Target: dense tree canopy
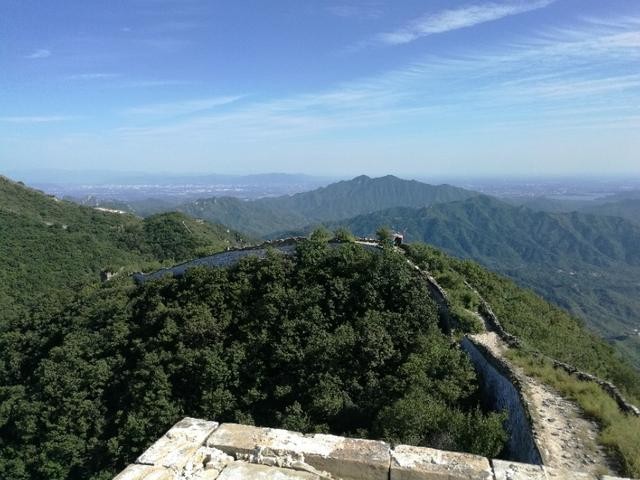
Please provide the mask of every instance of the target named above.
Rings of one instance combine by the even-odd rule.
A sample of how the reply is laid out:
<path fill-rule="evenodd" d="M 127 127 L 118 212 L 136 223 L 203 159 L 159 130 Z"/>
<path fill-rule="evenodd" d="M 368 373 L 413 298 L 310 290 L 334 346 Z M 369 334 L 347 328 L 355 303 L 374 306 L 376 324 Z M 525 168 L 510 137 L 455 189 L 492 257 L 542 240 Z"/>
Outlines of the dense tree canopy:
<path fill-rule="evenodd" d="M 64 312 L 2 338 L 0 368 L 0 465 L 1 478 L 107 478 L 142 451 L 179 418 L 186 415 L 299 430 L 361 436 L 497 455 L 505 440 L 501 415 L 479 410 L 474 372 L 465 354 L 438 330 L 437 311 L 425 287 L 399 254 L 390 250 L 373 252 L 350 242 L 333 248 L 320 238 L 299 244 L 297 259 L 273 252 L 264 260 L 248 257 L 230 269 L 195 268 L 181 278 L 166 278 L 134 287 L 126 277 L 83 292 Z M 24 335 L 34 337 L 31 348 L 24 350 Z"/>

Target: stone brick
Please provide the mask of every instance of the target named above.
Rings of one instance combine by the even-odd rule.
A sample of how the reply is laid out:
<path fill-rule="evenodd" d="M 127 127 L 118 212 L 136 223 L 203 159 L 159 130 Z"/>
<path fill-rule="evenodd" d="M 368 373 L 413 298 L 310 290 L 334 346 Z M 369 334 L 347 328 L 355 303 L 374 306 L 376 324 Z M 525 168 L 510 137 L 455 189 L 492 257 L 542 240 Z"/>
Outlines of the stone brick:
<path fill-rule="evenodd" d="M 598 478 L 594 475 L 586 473 L 579 473 L 562 469 L 557 469 L 544 466 L 542 468 L 546 476 L 546 480 L 598 480 Z"/>
<path fill-rule="evenodd" d="M 141 455 L 137 459 L 136 463 L 141 464 L 161 466 L 181 470 L 198 449 L 204 442 L 207 437 L 218 427 L 218 423 L 209 421 L 195 419 L 186 417 L 175 425 L 162 437 Z"/>
<path fill-rule="evenodd" d="M 113 480 L 173 480 L 174 476 L 172 471 L 164 467 L 159 467 L 155 466 L 134 464 L 129 466 L 114 478 Z"/>
<path fill-rule="evenodd" d="M 320 480 L 322 477 L 305 472 L 301 472 L 294 470 L 262 465 L 246 463 L 247 462 L 234 462 L 226 467 L 217 478 L 217 480 Z"/>
<path fill-rule="evenodd" d="M 194 454 L 189 459 L 182 471 L 182 477 L 191 480 L 209 480 L 216 479 L 219 473 L 230 463 L 234 462 L 234 458 L 217 449 L 203 446 L 198 448 Z"/>
<path fill-rule="evenodd" d="M 491 461 L 494 470 L 495 480 L 546 480 L 545 474 L 541 466 L 536 465 L 496 460 Z"/>
<path fill-rule="evenodd" d="M 390 480 L 488 480 L 493 478 L 492 471 L 488 459 L 483 457 L 469 454 L 443 451 L 422 447 L 400 445 L 391 450 L 391 467 Z"/>
<path fill-rule="evenodd" d="M 300 433 L 277 429 L 263 428 L 233 424 L 222 424 L 207 440 L 205 445 L 219 449 L 231 455 L 244 454 L 253 454 L 258 446 L 279 455 L 303 455 L 302 461 L 320 471 L 325 471 L 344 480 L 388 480 L 390 458 L 388 444 L 379 441 L 352 439 L 325 434 L 305 435 Z"/>

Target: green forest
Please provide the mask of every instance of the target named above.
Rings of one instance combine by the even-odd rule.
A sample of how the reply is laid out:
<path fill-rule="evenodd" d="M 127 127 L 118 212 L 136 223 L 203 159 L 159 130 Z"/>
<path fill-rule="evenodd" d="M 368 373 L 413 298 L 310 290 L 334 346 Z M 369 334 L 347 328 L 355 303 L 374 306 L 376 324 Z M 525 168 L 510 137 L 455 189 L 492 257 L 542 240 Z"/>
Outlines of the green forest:
<path fill-rule="evenodd" d="M 174 212 L 143 218 L 99 211 L 59 200 L 0 178 L 0 252 L 5 260 L 0 274 L 0 479 L 109 479 L 181 418 L 187 416 L 284 428 L 306 432 L 326 432 L 498 456 L 505 444 L 504 413 L 484 410 L 474 369 L 456 342 L 462 333 L 477 331 L 478 291 L 492 306 L 506 328 L 523 341 L 522 354 L 541 352 L 613 381 L 633 402 L 640 398 L 640 376 L 609 344 L 587 331 L 579 319 L 471 261 L 457 260 L 430 246 L 417 243 L 404 246 L 404 252 L 393 249 L 386 235 L 383 249 L 370 249 L 355 243 L 348 230 L 337 231 L 333 243 L 329 234 L 320 230 L 298 245 L 295 257 L 270 250 L 265 260 L 249 256 L 230 268 L 193 268 L 180 278 L 167 277 L 137 285 L 130 275 L 249 243 L 251 239 L 229 229 Z M 405 260 L 409 259 L 433 273 L 450 295 L 454 335 L 444 335 L 438 311 L 424 282 Z M 624 458 L 636 455 L 637 433 L 630 432 L 623 440 L 617 430 L 609 434 L 610 442 Z M 100 278 L 105 271 L 115 274 L 106 282 Z M 625 418 L 616 412 L 616 426 Z"/>
<path fill-rule="evenodd" d="M 136 286 L 127 278 L 120 278 L 95 287 L 88 287 L 62 311 L 21 331 L 3 332 L 2 341 L 0 452 L 0 476 L 4 478 L 108 478 L 129 462 L 178 419 L 186 415 L 311 432 L 327 432 L 473 452 L 491 456 L 498 455 L 506 439 L 502 414 L 481 411 L 475 374 L 466 355 L 438 329 L 438 313 L 425 284 L 418 279 L 401 254 L 390 250 L 374 253 L 350 242 L 332 249 L 321 234 L 316 238 L 299 245 L 296 259 L 273 252 L 264 260 L 248 257 L 229 269 L 194 268 L 181 278 L 166 278 Z"/>
<path fill-rule="evenodd" d="M 131 271 L 156 268 L 161 265 L 212 253 L 244 244 L 248 238 L 222 226 L 194 219 L 179 213 L 169 213 L 154 215 L 143 220 L 132 215 L 121 215 L 100 211 L 59 200 L 0 176 L 0 258 L 4 259 L 0 273 L 0 308 L 4 322 L 9 320 L 24 321 L 34 312 L 53 311 L 70 299 L 73 293 L 87 284 L 99 281 L 101 271 L 124 274 Z"/>

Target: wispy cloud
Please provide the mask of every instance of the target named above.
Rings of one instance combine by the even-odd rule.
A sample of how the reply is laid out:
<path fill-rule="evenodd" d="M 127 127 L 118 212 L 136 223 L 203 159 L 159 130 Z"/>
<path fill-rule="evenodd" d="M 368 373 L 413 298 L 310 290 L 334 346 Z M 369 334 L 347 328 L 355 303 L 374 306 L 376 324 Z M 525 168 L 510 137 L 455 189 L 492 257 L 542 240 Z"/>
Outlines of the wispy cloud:
<path fill-rule="evenodd" d="M 487 3 L 471 5 L 426 14 L 393 31 L 381 33 L 360 46 L 364 46 L 372 44 L 393 45 L 406 44 L 427 36 L 470 27 L 543 8 L 555 2 L 555 0 L 522 0 L 517 2 L 497 3 Z"/>
<path fill-rule="evenodd" d="M 67 121 L 76 118 L 72 116 L 50 115 L 48 116 L 10 116 L 0 117 L 0 122 L 4 123 L 23 124 L 35 124 L 50 123 Z"/>
<path fill-rule="evenodd" d="M 209 110 L 214 108 L 233 103 L 243 97 L 241 96 L 222 96 L 202 99 L 145 105 L 126 109 L 122 112 L 126 115 L 141 115 L 159 117 L 186 115 Z"/>
<path fill-rule="evenodd" d="M 328 132 L 358 132 L 381 128 L 387 131 L 401 125 L 403 131 L 429 132 L 449 128 L 458 131 L 509 127 L 518 130 L 556 126 L 567 128 L 592 128 L 595 124 L 608 128 L 631 128 L 636 125 L 640 107 L 640 72 L 637 68 L 640 52 L 636 45 L 636 37 L 640 35 L 640 25 L 626 20 L 617 22 L 611 19 L 607 25 L 582 22 L 563 29 L 550 28 L 514 43 L 481 50 L 470 47 L 465 55 L 449 56 L 433 56 L 382 75 L 348 82 L 330 90 L 288 96 L 268 101 L 247 101 L 208 111 L 207 102 L 183 102 L 133 109 L 139 113 L 166 112 L 190 112 L 191 116 L 148 126 L 131 124 L 119 130 L 118 134 L 129 136 L 193 137 L 229 141 L 258 141 L 265 138 L 286 138 L 307 137 Z M 235 102 L 232 97 L 223 104 Z"/>
<path fill-rule="evenodd" d="M 66 76 L 65 79 L 70 80 L 76 80 L 80 81 L 89 80 L 95 80 L 116 78 L 121 76 L 121 74 L 115 73 L 101 73 L 88 73 L 74 74 Z"/>
<path fill-rule="evenodd" d="M 159 87 L 172 86 L 191 85 L 196 82 L 188 80 L 182 80 L 144 79 L 142 80 L 134 80 L 119 82 L 116 86 L 120 88 L 146 88 Z"/>
<path fill-rule="evenodd" d="M 52 53 L 49 49 L 38 49 L 25 56 L 25 58 L 32 59 L 40 59 L 49 57 L 53 54 Z"/>

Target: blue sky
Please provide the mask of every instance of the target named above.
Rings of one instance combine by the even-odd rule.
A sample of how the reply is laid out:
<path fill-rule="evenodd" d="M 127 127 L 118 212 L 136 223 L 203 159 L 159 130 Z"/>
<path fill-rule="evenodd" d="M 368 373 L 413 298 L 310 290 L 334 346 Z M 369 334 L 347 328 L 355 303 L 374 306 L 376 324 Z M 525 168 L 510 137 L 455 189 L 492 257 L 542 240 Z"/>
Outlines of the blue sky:
<path fill-rule="evenodd" d="M 0 4 L 0 171 L 43 168 L 236 173 L 283 171 L 326 175 L 377 174 L 429 175 L 626 174 L 640 175 L 640 2 L 636 0 L 383 1 L 373 0 L 154 0 L 66 1 L 2 0 Z"/>

